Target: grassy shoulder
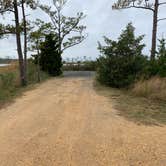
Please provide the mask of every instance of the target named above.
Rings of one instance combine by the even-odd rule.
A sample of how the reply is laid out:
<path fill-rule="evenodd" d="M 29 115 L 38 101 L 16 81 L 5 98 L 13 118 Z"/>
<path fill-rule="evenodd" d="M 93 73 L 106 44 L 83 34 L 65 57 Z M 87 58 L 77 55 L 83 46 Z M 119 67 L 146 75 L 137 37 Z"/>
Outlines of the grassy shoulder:
<path fill-rule="evenodd" d="M 17 63 L 13 64 L 9 65 L 11 66 L 1 67 L 0 68 L 0 108 L 4 107 L 6 105 L 12 101 L 17 97 L 22 95 L 22 93 L 30 89 L 35 85 L 38 83 L 37 78 L 37 68 L 34 64 L 30 63 L 29 62 L 28 69 L 28 86 L 24 87 L 21 87 L 19 81 L 19 74 L 18 67 Z M 41 77 L 41 82 L 49 78 L 48 74 L 42 72 L 40 73 Z"/>
<path fill-rule="evenodd" d="M 144 97 L 137 96 L 131 91 L 115 89 L 108 87 L 102 85 L 98 83 L 94 83 L 96 84 L 94 85 L 97 92 L 110 98 L 110 99 L 114 106 L 114 108 L 118 110 L 118 114 L 126 118 L 139 124 L 152 125 L 159 125 L 166 124 L 166 101 L 162 100 L 156 100 Z"/>

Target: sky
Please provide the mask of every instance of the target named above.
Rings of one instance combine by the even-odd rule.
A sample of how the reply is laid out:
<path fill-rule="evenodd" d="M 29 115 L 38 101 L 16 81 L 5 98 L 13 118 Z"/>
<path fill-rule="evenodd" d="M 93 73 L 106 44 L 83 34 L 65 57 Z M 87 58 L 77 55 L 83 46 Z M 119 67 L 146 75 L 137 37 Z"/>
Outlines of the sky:
<path fill-rule="evenodd" d="M 86 57 L 90 59 L 96 59 L 100 54 L 98 50 L 97 51 L 98 41 L 104 44 L 103 41 L 103 36 L 106 36 L 114 40 L 118 38 L 121 32 L 126 26 L 131 21 L 136 28 L 136 35 L 140 35 L 144 34 L 145 36 L 143 41 L 146 45 L 146 48 L 144 50 L 144 54 L 148 55 L 150 51 L 151 46 L 152 24 L 152 12 L 148 10 L 133 9 L 117 10 L 112 10 L 112 4 L 117 0 L 90 0 L 92 1 L 87 0 L 81 1 L 83 0 L 68 0 L 68 1 L 64 9 L 64 14 L 68 16 L 75 16 L 77 12 L 84 12 L 86 18 L 80 23 L 88 27 L 85 32 L 89 36 L 82 43 L 67 50 L 63 54 L 63 59 L 70 58 L 70 59 L 79 57 L 81 58 Z M 15 37 L 14 36 L 3 39 L 0 39 L 0 57 L 4 57 L 8 56 L 13 58 L 17 57 Z M 45 21 L 49 21 L 48 16 L 43 12 L 39 10 L 33 11 L 33 12 L 28 10 L 27 13 L 29 15 L 29 19 L 34 19 L 39 18 Z M 165 30 L 166 21 L 160 21 L 158 27 L 158 38 L 161 38 L 162 36 L 166 37 L 166 28 Z M 160 8 L 159 17 L 161 18 L 166 17 L 165 10 L 166 12 L 166 5 Z M 3 22 L 7 23 L 13 20 L 11 13 L 5 20 L 0 19 Z M 46 0 L 48 1 L 42 0 L 44 4 L 51 5 L 51 0 Z"/>

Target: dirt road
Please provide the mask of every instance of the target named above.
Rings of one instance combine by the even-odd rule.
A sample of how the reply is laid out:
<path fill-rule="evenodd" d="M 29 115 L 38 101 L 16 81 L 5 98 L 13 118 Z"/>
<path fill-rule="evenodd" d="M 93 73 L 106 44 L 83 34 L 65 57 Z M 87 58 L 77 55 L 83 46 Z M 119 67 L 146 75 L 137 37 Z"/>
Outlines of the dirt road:
<path fill-rule="evenodd" d="M 112 104 L 109 98 L 98 94 L 93 88 L 92 77 L 80 77 L 67 77 L 49 80 L 33 90 L 26 92 L 22 97 L 17 99 L 15 103 L 0 111 L 0 166 L 166 166 L 166 127 L 137 125 L 122 118 L 117 115 L 117 111 L 112 108 Z"/>

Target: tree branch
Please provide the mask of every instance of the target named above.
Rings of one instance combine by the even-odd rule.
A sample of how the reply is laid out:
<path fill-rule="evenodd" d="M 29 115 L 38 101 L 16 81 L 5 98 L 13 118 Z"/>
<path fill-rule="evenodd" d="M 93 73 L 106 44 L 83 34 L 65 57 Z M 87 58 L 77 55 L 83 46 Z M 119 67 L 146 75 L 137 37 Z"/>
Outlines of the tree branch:
<path fill-rule="evenodd" d="M 141 6 L 137 6 L 133 5 L 133 6 L 124 7 L 123 9 L 136 8 L 140 9 L 144 9 L 149 10 L 154 12 L 154 9 L 149 7 Z M 122 8 L 121 7 L 121 9 L 122 9 Z"/>
<path fill-rule="evenodd" d="M 74 25 L 66 32 L 62 35 L 62 39 L 64 39 L 64 37 L 70 33 L 76 26 L 77 28 L 77 26 L 82 18 L 81 14 L 77 19 L 75 23 L 76 24 L 72 24 Z"/>
<path fill-rule="evenodd" d="M 88 36 L 88 33 L 86 36 L 82 36 L 80 40 L 74 43 L 67 46 L 62 49 L 62 52 L 67 49 L 74 46 L 79 44 L 83 42 Z"/>
<path fill-rule="evenodd" d="M 166 18 L 162 18 L 157 20 L 158 22 L 161 21 L 166 20 Z"/>
<path fill-rule="evenodd" d="M 85 38 L 83 38 L 77 42 L 63 48 L 62 51 L 62 52 L 67 49 L 76 45 L 80 44 Z"/>
<path fill-rule="evenodd" d="M 12 9 L 8 8 L 6 9 L 0 9 L 0 14 L 2 14 L 6 12 L 13 12 L 14 14 L 14 11 Z"/>
<path fill-rule="evenodd" d="M 159 3 L 159 7 L 161 5 L 166 5 L 166 2 L 161 2 L 163 3 Z"/>

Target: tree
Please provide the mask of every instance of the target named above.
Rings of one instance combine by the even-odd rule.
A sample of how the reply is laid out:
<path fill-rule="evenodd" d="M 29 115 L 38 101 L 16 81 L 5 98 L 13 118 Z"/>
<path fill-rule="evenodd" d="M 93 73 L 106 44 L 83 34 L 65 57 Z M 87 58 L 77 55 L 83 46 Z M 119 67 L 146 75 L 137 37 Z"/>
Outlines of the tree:
<path fill-rule="evenodd" d="M 26 78 L 25 67 L 23 55 L 22 48 L 21 40 L 20 29 L 19 13 L 18 8 L 18 4 L 17 0 L 14 0 L 13 3 L 14 12 L 15 20 L 16 35 L 17 49 L 19 59 L 20 73 L 21 82 L 22 86 L 25 86 L 26 84 Z"/>
<path fill-rule="evenodd" d="M 38 81 L 39 83 L 40 81 L 40 45 L 43 41 L 46 35 L 50 34 L 52 30 L 52 28 L 51 24 L 47 23 L 45 23 L 39 19 L 36 19 L 35 23 L 34 21 L 33 24 L 34 25 L 33 28 L 31 30 L 29 37 L 29 50 L 35 52 L 36 52 L 36 54 L 32 56 L 35 58 L 35 62 L 37 65 Z"/>
<path fill-rule="evenodd" d="M 27 46 L 28 45 L 27 41 L 28 43 L 27 38 L 28 38 L 27 35 L 27 21 L 26 16 L 25 5 L 29 6 L 31 9 L 36 9 L 37 7 L 37 2 L 34 0 L 21 0 L 20 3 L 20 4 L 22 11 L 23 20 L 23 24 L 22 28 L 23 26 L 24 40 L 24 64 L 25 76 L 26 78 L 27 72 L 27 50 L 28 52 Z M 26 79 L 27 81 L 27 78 Z"/>
<path fill-rule="evenodd" d="M 145 45 L 140 43 L 142 42 L 143 36 L 135 37 L 134 30 L 136 29 L 132 26 L 131 22 L 122 33 L 118 39 L 118 41 L 114 41 L 106 37 L 104 38 L 105 40 L 106 46 L 102 46 L 99 42 L 99 49 L 102 55 L 101 56 L 98 60 L 98 62 L 97 77 L 100 82 L 113 87 L 120 88 L 126 87 L 133 83 L 142 71 L 144 67 L 144 63 L 147 59 L 143 56 L 142 51 Z"/>
<path fill-rule="evenodd" d="M 163 37 L 160 41 L 159 39 L 158 53 L 157 51 L 158 59 L 158 67 L 159 69 L 158 74 L 163 77 L 166 77 L 166 41 Z"/>
<path fill-rule="evenodd" d="M 85 38 L 84 34 L 83 36 L 83 32 L 86 28 L 85 26 L 79 25 L 79 24 L 84 17 L 85 17 L 83 13 L 77 13 L 77 16 L 75 17 L 68 17 L 63 15 L 62 12 L 66 3 L 67 3 L 67 0 L 53 0 L 54 8 L 50 7 L 45 5 L 40 5 L 40 7 L 44 12 L 48 14 L 51 20 L 52 24 L 54 28 L 55 34 L 58 34 L 59 49 L 59 54 L 61 55 L 65 49 L 69 48 L 81 43 Z M 70 37 L 72 36 L 68 35 L 72 33 L 74 33 L 74 36 Z"/>
<path fill-rule="evenodd" d="M 152 38 L 151 55 L 151 60 L 154 60 L 155 59 L 156 51 L 157 32 L 158 22 L 163 21 L 161 20 L 166 20 L 166 18 L 160 18 L 159 20 L 158 15 L 159 11 L 159 7 L 163 5 L 166 5 L 166 1 L 164 2 L 159 2 L 159 0 L 155 0 L 155 3 L 150 3 L 149 1 L 151 0 L 119 0 L 113 5 L 113 9 L 124 9 L 133 8 L 149 10 L 149 11 L 153 12 L 153 23 Z"/>
<path fill-rule="evenodd" d="M 32 7 L 32 3 L 33 5 L 35 1 L 31 0 L 0 0 L 0 13 L 3 14 L 9 13 L 13 13 L 14 15 L 15 26 L 11 25 L 9 25 L 5 26 L 1 24 L 0 28 L 1 33 L 0 35 L 13 34 L 17 35 L 16 36 L 17 49 L 19 62 L 20 78 L 21 85 L 24 86 L 27 84 L 26 72 L 26 68 L 27 50 L 27 31 L 26 23 L 25 10 L 24 5 L 25 3 L 31 7 Z M 20 18 L 19 7 L 22 7 L 23 21 L 23 27 L 20 22 Z M 24 33 L 24 55 L 22 49 L 21 36 L 22 30 Z"/>
<path fill-rule="evenodd" d="M 59 48 L 58 37 L 59 36 L 55 37 L 55 34 L 48 34 L 50 35 L 46 35 L 45 41 L 42 43 L 40 47 L 41 51 L 39 58 L 40 58 L 40 65 L 42 70 L 47 72 L 48 73 L 52 76 L 59 76 L 61 74 L 62 60 L 58 50 Z"/>

